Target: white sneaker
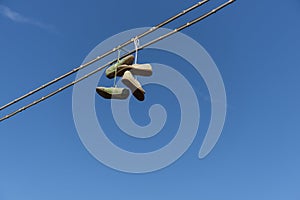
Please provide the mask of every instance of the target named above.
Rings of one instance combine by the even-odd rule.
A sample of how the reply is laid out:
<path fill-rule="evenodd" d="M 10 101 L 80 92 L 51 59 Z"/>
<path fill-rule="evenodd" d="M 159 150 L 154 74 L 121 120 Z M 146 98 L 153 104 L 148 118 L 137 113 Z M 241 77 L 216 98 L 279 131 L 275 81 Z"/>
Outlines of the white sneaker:
<path fill-rule="evenodd" d="M 122 74 L 121 77 L 125 72 L 125 71 L 129 71 L 128 70 L 134 75 L 143 76 L 151 76 L 152 74 L 152 66 L 149 64 L 133 64 L 131 65 L 122 65 L 118 67 L 119 69 L 120 74 Z M 122 73 L 123 71 L 123 74 Z"/>
<path fill-rule="evenodd" d="M 108 87 L 97 87 L 96 90 L 97 93 L 102 97 L 106 99 L 127 99 L 129 95 L 129 90 L 125 88 Z"/>
<path fill-rule="evenodd" d="M 144 93 L 145 95 L 145 92 L 140 83 L 135 79 L 130 71 L 126 71 L 123 76 L 122 78 L 122 82 L 130 89 L 132 93 L 135 97 L 137 99 L 140 101 L 143 101 L 145 98 Z"/>

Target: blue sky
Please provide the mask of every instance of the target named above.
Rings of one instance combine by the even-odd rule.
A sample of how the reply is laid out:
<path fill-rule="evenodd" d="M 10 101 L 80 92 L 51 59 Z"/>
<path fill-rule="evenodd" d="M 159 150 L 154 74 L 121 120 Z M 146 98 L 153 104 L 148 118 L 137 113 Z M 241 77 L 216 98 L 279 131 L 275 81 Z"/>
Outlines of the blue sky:
<path fill-rule="evenodd" d="M 300 196 L 299 188 L 300 182 L 299 135 L 300 103 L 299 62 L 300 44 L 300 4 L 299 0 L 273 1 L 240 1 L 183 32 L 193 38 L 205 47 L 218 66 L 223 78 L 227 93 L 228 107 L 226 123 L 221 138 L 212 152 L 203 160 L 197 159 L 198 151 L 208 125 L 210 104 L 202 98 L 203 121 L 193 145 L 179 160 L 169 167 L 153 173 L 136 175 L 119 172 L 105 166 L 91 156 L 79 139 L 72 117 L 72 88 L 0 124 L 0 200 L 35 199 L 151 199 L 251 199 L 298 200 Z M 0 0 L 0 61 L 1 71 L 0 88 L 2 92 L 0 100 L 1 105 L 80 65 L 89 52 L 102 41 L 113 35 L 129 29 L 153 25 L 195 3 L 196 1 L 122 1 L 98 1 L 94 0 L 82 1 L 40 1 L 36 0 L 20 1 Z M 142 58 L 144 62 L 160 61 L 176 67 L 180 61 L 164 58 L 156 53 L 150 58 Z M 201 9 L 169 25 L 169 29 L 179 25 L 186 19 L 196 18 Z M 39 94 L 44 94 L 74 79 L 74 75 L 66 80 Z M 208 11 L 222 1 L 212 0 L 201 11 Z M 133 112 L 138 112 L 142 105 L 133 101 Z M 159 99 L 163 105 L 173 94 L 166 93 L 166 98 Z M 152 149 L 162 144 L 153 142 L 146 147 Z M 149 87 L 149 92 L 159 92 L 161 88 Z M 171 118 L 175 125 L 166 127 L 170 130 L 176 126 L 176 116 Z M 40 95 L 36 95 L 18 106 L 31 101 Z M 98 98 L 97 111 L 103 102 Z M 147 123 L 146 117 L 138 123 Z M 207 93 L 203 85 L 203 94 Z M 110 125 L 111 121 L 102 121 Z M 172 110 L 172 106 L 167 105 L 168 109 Z"/>

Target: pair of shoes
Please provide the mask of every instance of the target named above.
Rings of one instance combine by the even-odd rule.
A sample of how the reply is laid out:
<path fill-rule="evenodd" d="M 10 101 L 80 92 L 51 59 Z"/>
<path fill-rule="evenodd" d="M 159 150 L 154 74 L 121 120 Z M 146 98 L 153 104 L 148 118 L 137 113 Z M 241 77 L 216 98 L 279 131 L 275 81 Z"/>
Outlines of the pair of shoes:
<path fill-rule="evenodd" d="M 151 76 L 152 74 L 152 68 L 150 64 L 133 64 L 134 56 L 130 55 L 109 67 L 106 71 L 106 76 L 111 79 L 115 77 L 115 75 L 120 77 L 123 76 L 126 71 L 130 71 L 133 75 L 144 76 Z"/>
<path fill-rule="evenodd" d="M 138 81 L 139 80 L 135 79 L 133 75 L 146 76 L 151 76 L 152 74 L 152 66 L 149 64 L 133 64 L 134 60 L 134 56 L 130 55 L 129 55 L 120 60 L 109 67 L 106 71 L 106 76 L 111 79 L 116 77 L 114 76 L 122 76 L 122 81 L 131 91 L 137 100 L 142 101 L 145 99 L 145 92 L 141 85 Z M 107 87 L 97 87 L 96 90 L 97 93 L 104 98 L 109 99 L 124 99 L 128 98 L 129 94 L 129 90 L 125 88 Z"/>
<path fill-rule="evenodd" d="M 135 98 L 142 102 L 145 98 L 145 92 L 140 83 L 135 79 L 130 71 L 126 71 L 123 76 L 122 78 L 122 82 L 130 89 Z M 129 95 L 129 90 L 125 88 L 107 87 L 97 87 L 96 90 L 97 93 L 101 96 L 106 99 L 127 99 Z"/>

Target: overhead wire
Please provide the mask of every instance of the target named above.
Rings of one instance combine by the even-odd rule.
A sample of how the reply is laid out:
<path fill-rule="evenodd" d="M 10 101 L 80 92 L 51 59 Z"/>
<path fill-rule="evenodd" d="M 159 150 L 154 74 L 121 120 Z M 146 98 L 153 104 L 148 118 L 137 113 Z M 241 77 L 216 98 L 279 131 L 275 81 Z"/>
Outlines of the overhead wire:
<path fill-rule="evenodd" d="M 26 98 L 55 83 L 77 72 L 98 61 L 115 52 L 119 49 L 123 49 L 128 45 L 132 43 L 133 43 L 135 38 L 139 39 L 146 36 L 151 33 L 164 26 L 183 16 L 188 13 L 197 8 L 208 2 L 210 0 L 203 0 L 186 9 L 170 18 L 144 32 L 139 35 L 134 37 L 126 42 L 112 49 L 90 61 L 79 66 L 59 77 L 54 79 L 51 81 L 43 85 L 12 101 L 0 107 L 0 111 Z"/>
<path fill-rule="evenodd" d="M 236 1 L 234 0 L 229 0 L 221 5 L 193 20 L 188 22 L 181 26 L 147 43 L 138 47 L 138 49 L 135 49 L 128 52 L 124 54 L 121 58 L 123 58 L 136 52 L 144 49 L 149 46 L 158 42 L 168 37 L 197 23 L 201 21 L 220 10 L 234 2 Z M 115 59 L 103 65 L 91 72 L 72 82 L 68 84 L 64 85 L 64 86 L 33 102 L 1 118 L 0 117 L 0 122 L 1 122 L 27 109 L 53 96 L 72 86 L 93 75 L 99 72 L 108 66 L 111 65 L 117 61 L 117 59 Z M 95 59 L 87 63 L 93 62 L 91 64 L 95 62 L 96 62 Z M 107 53 L 104 54 L 95 58 L 101 57 Z M 138 37 L 134 37 L 134 38 L 130 40 L 133 40 Z M 147 31 L 144 33 L 140 35 L 147 33 Z M 127 43 L 130 44 L 131 42 Z M 100 60 L 99 58 L 97 61 Z"/>

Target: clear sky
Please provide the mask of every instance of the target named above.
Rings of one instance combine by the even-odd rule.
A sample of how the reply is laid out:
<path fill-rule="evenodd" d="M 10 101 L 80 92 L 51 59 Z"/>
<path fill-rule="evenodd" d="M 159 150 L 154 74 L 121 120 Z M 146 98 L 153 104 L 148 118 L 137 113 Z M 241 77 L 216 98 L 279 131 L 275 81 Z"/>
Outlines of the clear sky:
<path fill-rule="evenodd" d="M 223 78 L 226 89 L 228 105 L 226 123 L 221 137 L 213 151 L 203 160 L 198 160 L 198 152 L 208 125 L 210 114 L 210 103 L 200 98 L 201 109 L 203 114 L 197 136 L 191 147 L 177 162 L 162 170 L 147 174 L 127 174 L 109 168 L 102 164 L 89 153 L 81 142 L 74 124 L 72 112 L 72 88 L 0 124 L 0 200 L 95 199 L 159 199 L 266 200 L 299 200 L 300 170 L 300 129 L 299 125 L 300 113 L 300 60 L 300 0 L 239 1 L 213 16 L 183 32 L 204 46 L 216 63 Z M 80 65 L 90 51 L 102 41 L 116 34 L 129 29 L 154 25 L 197 2 L 193 1 L 156 0 L 148 1 L 130 0 L 126 1 L 68 0 L 64 1 L 56 0 L 48 1 L 30 0 L 24 1 L 0 0 L 0 63 L 1 71 L 0 88 L 1 92 L 0 101 L 1 105 Z M 121 145 L 131 144 L 141 151 L 152 150 L 167 142 L 170 136 L 162 137 L 162 141 L 149 141 L 146 146 L 139 146 L 122 135 L 108 118 L 102 117 L 104 123 L 118 134 L 109 136 Z M 173 28 L 188 19 L 194 18 L 222 2 L 218 0 L 212 0 L 204 7 L 167 26 Z M 151 57 L 140 58 L 144 62 L 164 62 L 176 68 L 182 61 L 168 59 L 170 55 L 160 56 L 156 53 Z M 145 117 L 137 118 L 137 123 L 144 125 L 148 123 L 146 112 L 142 104 L 132 100 L 132 112 Z M 159 102 L 168 104 L 168 100 L 174 98 L 169 92 L 153 86 L 148 88 L 149 93 L 163 92 Z M 38 97 L 69 81 L 75 80 L 75 75 L 66 80 L 33 97 Z M 179 125 L 175 114 L 171 119 L 172 126 L 167 126 L 168 132 Z M 96 97 L 97 110 L 99 116 L 103 100 Z M 6 111 L 10 111 L 35 99 L 31 98 Z M 208 94 L 202 81 L 204 97 Z M 173 107 L 166 104 L 166 109 L 172 111 Z M 153 103 L 147 100 L 145 104 Z"/>

